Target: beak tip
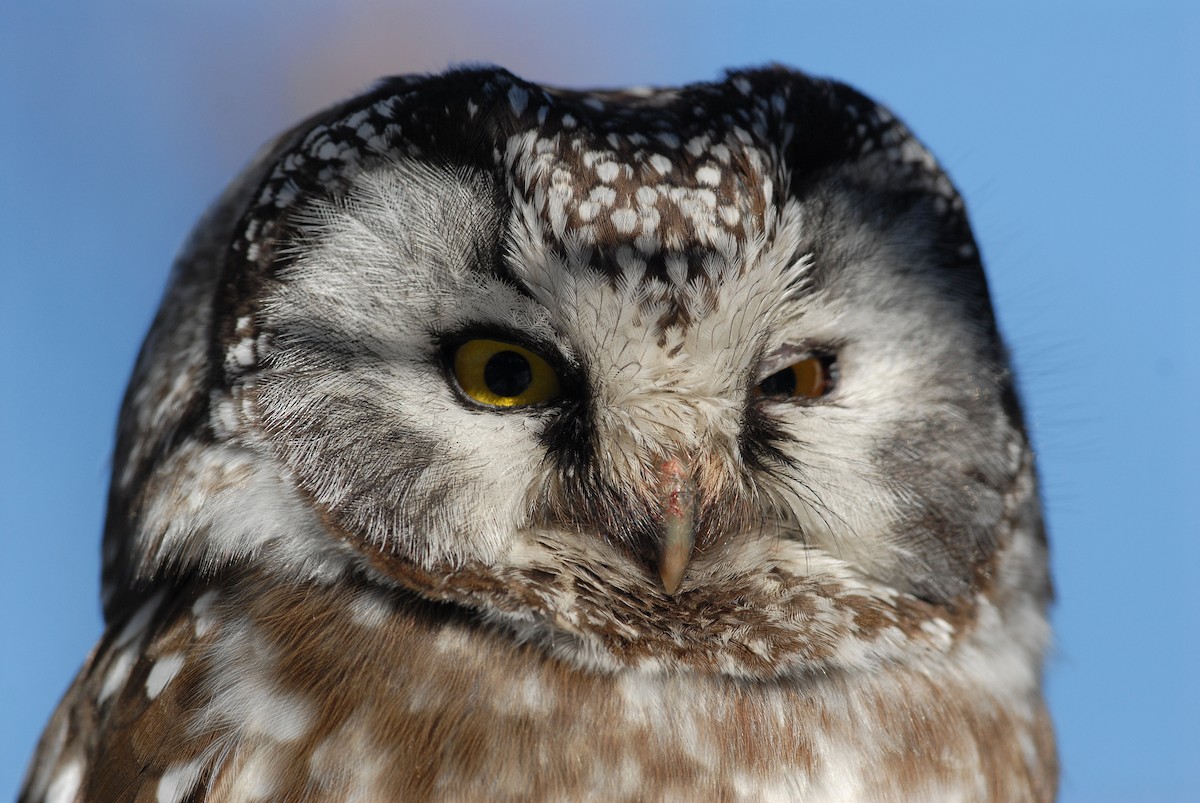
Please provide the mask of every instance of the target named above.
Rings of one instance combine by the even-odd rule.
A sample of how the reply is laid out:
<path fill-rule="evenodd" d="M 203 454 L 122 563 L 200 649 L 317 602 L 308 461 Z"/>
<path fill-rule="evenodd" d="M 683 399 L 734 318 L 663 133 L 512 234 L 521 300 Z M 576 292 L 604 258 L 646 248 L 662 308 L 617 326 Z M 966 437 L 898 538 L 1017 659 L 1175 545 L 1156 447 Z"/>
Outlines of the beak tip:
<path fill-rule="evenodd" d="M 659 576 L 663 589 L 668 596 L 674 597 L 678 591 L 680 587 L 689 562 L 689 555 L 680 555 L 667 552 L 661 556 L 659 567 Z"/>
<path fill-rule="evenodd" d="M 682 578 L 670 577 L 663 571 L 660 575 L 663 589 L 668 596 L 674 597 L 679 588 Z"/>

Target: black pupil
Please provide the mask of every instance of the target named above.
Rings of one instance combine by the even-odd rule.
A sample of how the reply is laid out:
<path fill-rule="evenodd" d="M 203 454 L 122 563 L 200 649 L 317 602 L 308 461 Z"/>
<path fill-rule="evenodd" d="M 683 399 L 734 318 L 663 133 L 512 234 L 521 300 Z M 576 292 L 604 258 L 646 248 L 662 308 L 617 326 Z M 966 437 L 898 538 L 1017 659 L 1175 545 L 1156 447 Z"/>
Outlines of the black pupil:
<path fill-rule="evenodd" d="M 758 384 L 759 389 L 762 394 L 770 396 L 790 396 L 794 394 L 796 389 L 796 377 L 794 372 L 790 367 L 773 374 Z"/>
<path fill-rule="evenodd" d="M 484 382 L 490 391 L 500 397 L 515 397 L 526 391 L 532 382 L 531 366 L 526 358 L 514 351 L 501 351 L 492 356 L 484 366 Z"/>

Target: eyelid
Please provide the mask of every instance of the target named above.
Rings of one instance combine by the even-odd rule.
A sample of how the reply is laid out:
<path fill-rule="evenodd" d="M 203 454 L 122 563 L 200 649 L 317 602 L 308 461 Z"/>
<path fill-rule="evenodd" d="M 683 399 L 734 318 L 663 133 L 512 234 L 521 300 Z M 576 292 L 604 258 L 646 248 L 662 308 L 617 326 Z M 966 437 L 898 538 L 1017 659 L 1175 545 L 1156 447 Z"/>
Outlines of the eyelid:
<path fill-rule="evenodd" d="M 785 345 L 764 356 L 759 363 L 757 372 L 754 377 L 754 384 L 756 385 L 778 372 L 802 360 L 809 358 L 816 358 L 824 360 L 824 351 L 814 349 L 808 346 Z"/>
<path fill-rule="evenodd" d="M 439 345 L 438 350 L 442 355 L 443 361 L 451 360 L 459 347 L 471 340 L 489 340 L 512 344 L 534 353 L 544 360 L 563 378 L 573 377 L 579 370 L 578 363 L 570 352 L 564 349 L 556 340 L 539 337 L 531 337 L 528 333 L 501 326 L 476 325 L 453 333 L 439 333 L 432 336 Z"/>

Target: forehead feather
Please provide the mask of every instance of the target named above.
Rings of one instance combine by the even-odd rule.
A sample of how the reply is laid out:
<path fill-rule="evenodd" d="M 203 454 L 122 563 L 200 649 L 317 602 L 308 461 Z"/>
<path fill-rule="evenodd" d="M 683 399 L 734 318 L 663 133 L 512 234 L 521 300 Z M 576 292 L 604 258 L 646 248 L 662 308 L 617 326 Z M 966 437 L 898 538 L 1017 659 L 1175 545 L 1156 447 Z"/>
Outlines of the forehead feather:
<path fill-rule="evenodd" d="M 279 246 L 288 238 L 289 217 L 307 196 L 334 197 L 349 190 L 356 174 L 372 165 L 411 160 L 490 175 L 498 208 L 508 208 L 510 239 L 526 240 L 567 270 L 590 270 L 616 284 L 640 285 L 651 300 L 675 298 L 686 287 L 691 298 L 668 303 L 659 327 L 686 326 L 696 308 L 712 305 L 714 285 L 747 268 L 749 253 L 778 240 L 782 210 L 831 167 L 848 163 L 875 164 L 868 182 L 899 192 L 920 192 L 936 200 L 942 237 L 963 245 L 958 256 L 968 273 L 979 270 L 960 199 L 926 150 L 886 110 L 846 86 L 778 68 L 728 74 L 726 81 L 666 89 L 581 92 L 540 87 L 498 69 L 459 70 L 439 76 L 389 78 L 372 91 L 302 124 L 275 159 L 232 244 L 226 283 L 239 318 L 252 310 L 259 283 L 288 259 Z M 791 252 L 778 261 L 785 265 L 806 255 Z"/>

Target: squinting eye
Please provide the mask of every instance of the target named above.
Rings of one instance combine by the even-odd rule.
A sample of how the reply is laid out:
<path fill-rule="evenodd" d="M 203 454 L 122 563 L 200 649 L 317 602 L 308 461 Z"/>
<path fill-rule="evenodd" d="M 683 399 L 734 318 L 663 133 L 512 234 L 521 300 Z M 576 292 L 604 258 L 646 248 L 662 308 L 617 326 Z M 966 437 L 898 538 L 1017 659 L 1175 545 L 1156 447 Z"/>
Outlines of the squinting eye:
<path fill-rule="evenodd" d="M 757 395 L 771 397 L 802 398 L 811 399 L 818 398 L 828 393 L 831 388 L 830 372 L 826 362 L 819 357 L 807 357 L 769 376 L 756 386 Z"/>
<path fill-rule="evenodd" d="M 512 407 L 538 404 L 554 399 L 561 394 L 559 378 L 551 366 L 540 356 L 518 345 L 490 339 L 471 339 L 460 345 L 454 353 L 453 364 L 454 375 L 463 393 L 475 402 L 492 407 Z"/>

